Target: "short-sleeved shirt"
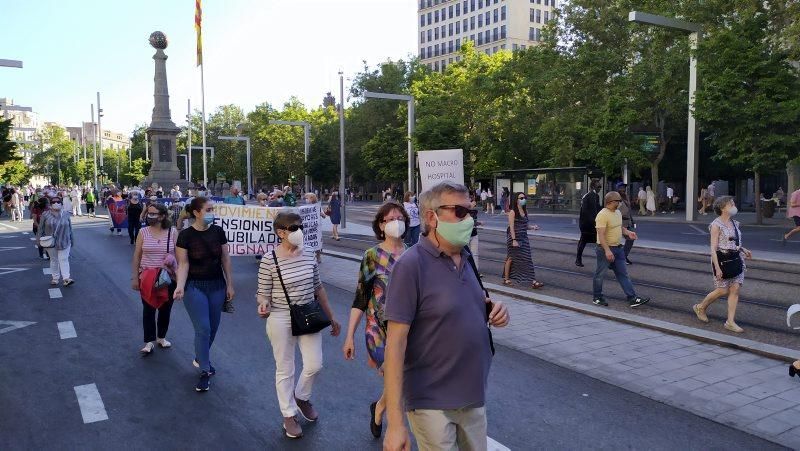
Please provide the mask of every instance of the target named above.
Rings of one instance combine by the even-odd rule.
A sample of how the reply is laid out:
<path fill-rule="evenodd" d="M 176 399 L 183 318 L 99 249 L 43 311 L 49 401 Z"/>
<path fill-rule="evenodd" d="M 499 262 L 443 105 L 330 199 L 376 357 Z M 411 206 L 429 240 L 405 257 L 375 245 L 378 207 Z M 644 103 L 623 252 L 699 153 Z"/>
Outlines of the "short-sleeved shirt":
<path fill-rule="evenodd" d="M 189 266 L 189 270 L 187 280 L 213 280 L 223 278 L 222 257 L 223 247 L 228 241 L 222 228 L 213 224 L 203 232 L 191 227 L 182 230 L 179 234 L 176 246 L 187 251 Z"/>
<path fill-rule="evenodd" d="M 791 195 L 787 211 L 787 217 L 791 218 L 792 217 L 796 216 L 800 217 L 800 194 L 800 189 L 795 191 Z M 792 203 L 793 204 L 799 205 L 798 207 L 792 207 Z"/>
<path fill-rule="evenodd" d="M 607 246 L 617 246 L 621 244 L 622 234 L 622 214 L 618 209 L 613 212 L 607 208 L 603 208 L 597 215 L 595 222 L 596 228 L 605 228 L 605 235 Z M 597 243 L 600 243 L 599 233 Z"/>
<path fill-rule="evenodd" d="M 469 252 L 462 250 L 460 267 L 456 267 L 452 259 L 438 249 L 426 236 L 417 245 L 408 249 L 394 265 L 387 290 L 385 304 L 385 316 L 388 321 L 409 325 L 404 366 L 404 385 L 403 390 L 406 410 L 421 409 L 442 410 L 479 407 L 484 405 L 487 380 L 491 363 L 491 352 L 487 327 L 485 295 L 468 260 Z"/>
<path fill-rule="evenodd" d="M 245 201 L 242 197 L 230 195 L 230 196 L 225 197 L 224 202 L 226 204 L 245 205 Z"/>
<path fill-rule="evenodd" d="M 287 291 L 291 304 L 302 305 L 311 302 L 315 299 L 315 291 L 322 285 L 315 253 L 305 249 L 299 257 L 277 257 L 280 273 Z M 258 302 L 267 302 L 272 310 L 289 310 L 289 308 L 271 252 L 264 255 L 260 263 L 258 273 L 257 298 Z"/>

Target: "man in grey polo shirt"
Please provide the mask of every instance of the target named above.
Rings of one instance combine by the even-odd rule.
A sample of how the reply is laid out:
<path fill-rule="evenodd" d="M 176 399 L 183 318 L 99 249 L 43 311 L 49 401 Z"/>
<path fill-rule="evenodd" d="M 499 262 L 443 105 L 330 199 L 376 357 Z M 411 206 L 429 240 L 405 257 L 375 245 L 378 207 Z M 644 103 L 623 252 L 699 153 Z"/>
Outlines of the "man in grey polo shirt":
<path fill-rule="evenodd" d="M 487 323 L 487 304 L 491 307 L 488 323 L 499 328 L 507 325 L 509 318 L 506 307 L 500 302 L 491 303 L 482 289 L 476 274 L 468 261 L 469 253 L 465 248 L 471 237 L 473 220 L 469 213 L 470 207 L 469 192 L 465 186 L 445 181 L 420 195 L 420 202 L 423 237 L 418 244 L 407 250 L 394 266 L 387 291 L 385 313 L 388 325 L 384 375 L 388 425 L 384 443 L 384 450 L 410 450 L 410 440 L 403 416 L 404 409 L 420 449 L 487 450 L 485 401 L 486 387 L 492 354 Z"/>

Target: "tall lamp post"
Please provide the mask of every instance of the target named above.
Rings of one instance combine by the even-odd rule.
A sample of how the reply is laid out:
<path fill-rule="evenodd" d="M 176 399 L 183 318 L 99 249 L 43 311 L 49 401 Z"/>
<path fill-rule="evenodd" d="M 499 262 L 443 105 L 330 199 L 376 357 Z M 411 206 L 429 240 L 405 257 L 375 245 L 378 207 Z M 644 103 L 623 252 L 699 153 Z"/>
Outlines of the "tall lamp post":
<path fill-rule="evenodd" d="M 414 101 L 414 97 L 410 95 L 379 93 L 364 91 L 364 98 L 371 98 L 408 101 L 408 126 L 407 147 L 408 169 L 407 190 L 411 191 L 414 190 L 414 155 L 412 139 L 414 131 L 415 114 Z"/>
<path fill-rule="evenodd" d="M 304 128 L 304 153 L 305 163 L 308 163 L 310 144 L 310 123 L 305 121 L 296 121 L 274 120 L 270 120 L 269 123 L 278 125 L 301 126 Z M 311 188 L 311 181 L 310 177 L 306 172 L 305 177 L 305 192 L 310 192 Z"/>
<path fill-rule="evenodd" d="M 246 154 L 247 176 L 247 198 L 249 199 L 250 195 L 252 192 L 252 182 L 251 159 L 251 151 L 250 138 L 247 136 L 219 136 L 218 139 L 228 141 L 246 141 Z"/>
<path fill-rule="evenodd" d="M 693 200 L 697 198 L 698 173 L 699 167 L 699 132 L 693 110 L 697 85 L 697 62 L 696 53 L 699 42 L 702 37 L 702 27 L 698 24 L 677 19 L 636 11 L 630 11 L 628 21 L 682 31 L 688 33 L 690 46 L 690 56 L 689 67 L 690 71 L 689 84 L 689 106 L 688 111 L 686 193 L 686 221 L 692 221 L 696 220 L 696 211 L 692 204 Z"/>
<path fill-rule="evenodd" d="M 347 197 L 344 192 L 345 184 L 345 176 L 346 172 L 345 161 L 345 141 L 344 118 L 344 81 L 343 72 L 339 71 L 338 74 L 340 77 L 340 97 L 338 113 L 339 113 L 340 133 L 340 184 L 339 188 L 341 208 L 341 228 L 346 229 L 346 205 Z"/>

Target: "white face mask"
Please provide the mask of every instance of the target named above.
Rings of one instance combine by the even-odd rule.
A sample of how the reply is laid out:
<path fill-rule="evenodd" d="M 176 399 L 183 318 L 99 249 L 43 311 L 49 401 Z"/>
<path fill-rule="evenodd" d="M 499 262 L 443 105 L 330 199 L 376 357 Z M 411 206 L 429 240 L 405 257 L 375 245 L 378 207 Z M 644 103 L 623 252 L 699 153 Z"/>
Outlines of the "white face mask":
<path fill-rule="evenodd" d="M 389 237 L 396 238 L 400 238 L 406 230 L 405 223 L 399 220 L 393 220 L 386 223 L 384 230 L 385 235 Z"/>
<path fill-rule="evenodd" d="M 304 240 L 304 235 L 302 230 L 299 229 L 293 232 L 292 232 L 287 235 L 287 241 L 291 244 L 299 247 L 303 246 Z"/>
<path fill-rule="evenodd" d="M 735 206 L 728 208 L 728 212 L 730 216 L 735 216 L 738 212 L 738 208 Z"/>

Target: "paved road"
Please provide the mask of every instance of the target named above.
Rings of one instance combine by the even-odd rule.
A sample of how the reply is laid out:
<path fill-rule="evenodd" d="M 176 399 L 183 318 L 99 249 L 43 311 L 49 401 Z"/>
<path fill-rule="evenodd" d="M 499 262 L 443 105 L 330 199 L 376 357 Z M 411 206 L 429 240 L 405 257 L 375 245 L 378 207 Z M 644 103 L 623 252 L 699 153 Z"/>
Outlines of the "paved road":
<path fill-rule="evenodd" d="M 691 306 L 701 300 L 714 287 L 707 256 L 634 248 L 631 255 L 634 265 L 628 267 L 638 293 L 653 298 L 652 302 L 642 309 L 631 310 L 627 305 L 624 295 L 609 271 L 603 290 L 611 302 L 610 308 L 653 318 L 729 334 L 722 326 L 726 312 L 725 300 L 718 301 L 710 310 L 711 324 L 700 323 L 691 311 Z M 800 269 L 782 264 L 765 262 L 748 262 L 748 269 L 737 314 L 737 323 L 747 330 L 743 337 L 790 348 L 797 348 L 797 335 L 786 327 L 785 316 L 788 306 L 799 302 L 796 289 L 800 275 Z M 538 279 L 547 285 L 539 292 L 570 300 L 591 302 L 592 277 L 596 265 L 593 245 L 588 245 L 584 253 L 584 268 L 574 266 L 576 247 L 576 241 L 538 236 L 533 234 L 531 240 Z M 491 282 L 502 283 L 502 265 L 506 255 L 505 231 L 483 230 L 479 234 L 481 271 Z M 349 235 L 341 241 L 327 244 L 325 248 L 358 254 L 375 243 L 373 237 Z M 348 221 L 367 225 L 373 217 L 376 205 L 358 205 L 348 210 Z M 548 231 L 556 227 L 551 221 L 568 221 L 568 219 L 536 216 L 535 221 Z M 640 226 L 640 237 L 649 233 L 647 227 L 675 227 L 679 224 L 648 224 Z M 485 226 L 501 226 L 500 218 L 487 219 L 483 214 L 481 218 Z M 563 226 L 574 230 L 576 226 Z"/>
<path fill-rule="evenodd" d="M 235 258 L 238 312 L 225 316 L 211 357 L 218 370 L 209 393 L 198 394 L 193 390 L 196 374 L 191 365 L 193 331 L 182 305 L 176 304 L 169 336 L 175 346 L 143 359 L 137 355 L 141 345 L 140 302 L 128 286 L 131 249 L 125 237 L 110 236 L 104 222 L 77 218 L 72 263 L 76 285 L 61 290 L 63 298 L 51 299 L 48 295 L 48 277 L 41 272 L 47 263 L 37 260 L 28 235 L 0 230 L 0 248 L 20 248 L 0 251 L 4 267 L 25 270 L 7 274 L 1 268 L 0 321 L 30 321 L 36 324 L 14 330 L 0 322 L 0 380 L 4 381 L 0 390 L 0 431 L 4 449 L 190 449 L 221 446 L 231 449 L 380 449 L 367 430 L 367 404 L 380 393 L 380 379 L 366 366 L 361 348 L 356 362 L 345 362 L 340 355 L 341 338 L 324 337 L 326 365 L 313 398 L 322 416 L 320 423 L 307 427 L 305 439 L 291 443 L 282 436 L 274 386 L 274 367 L 262 321 L 255 315 L 254 296 L 257 267 L 251 258 Z M 489 435 L 511 449 L 639 448 L 658 449 L 773 449 L 777 446 L 749 435 L 501 346 L 494 361 L 489 391 Z M 74 387 L 94 384 L 108 419 L 84 424 Z M 352 292 L 328 285 L 336 313 L 343 320 L 352 298 Z M 61 340 L 57 323 L 71 321 L 77 336 Z M 336 261 L 325 260 L 322 271 L 335 271 Z M 103 418 L 100 409 L 88 418 Z"/>

